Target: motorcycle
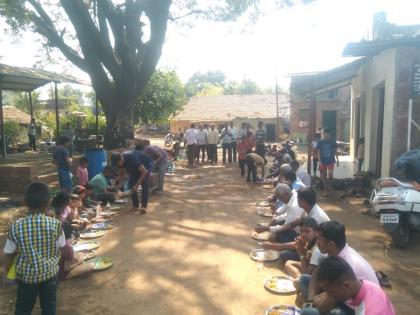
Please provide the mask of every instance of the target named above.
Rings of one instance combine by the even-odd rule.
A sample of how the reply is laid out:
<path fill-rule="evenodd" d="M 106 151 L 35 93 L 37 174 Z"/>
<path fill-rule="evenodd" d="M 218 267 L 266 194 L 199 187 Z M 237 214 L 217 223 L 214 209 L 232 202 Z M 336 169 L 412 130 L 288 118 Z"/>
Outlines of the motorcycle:
<path fill-rule="evenodd" d="M 170 147 L 172 145 L 174 138 L 172 134 L 171 133 L 167 134 L 164 138 L 164 144 L 166 147 Z"/>
<path fill-rule="evenodd" d="M 394 245 L 399 248 L 405 248 L 409 243 L 412 231 L 416 230 L 420 231 L 420 192 L 416 190 L 412 184 L 402 182 L 394 178 L 381 178 L 376 183 L 370 199 L 370 203 L 375 213 L 380 216 L 380 221 L 383 225 L 385 230 L 390 234 Z"/>

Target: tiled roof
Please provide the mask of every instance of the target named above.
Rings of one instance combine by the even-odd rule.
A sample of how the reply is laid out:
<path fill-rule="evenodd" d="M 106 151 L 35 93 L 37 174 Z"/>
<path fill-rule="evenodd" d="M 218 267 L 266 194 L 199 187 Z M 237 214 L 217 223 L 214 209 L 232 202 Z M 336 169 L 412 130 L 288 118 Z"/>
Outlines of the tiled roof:
<path fill-rule="evenodd" d="M 22 111 L 15 107 L 11 106 L 3 106 L 3 109 L 4 121 L 16 121 L 20 124 L 29 124 L 29 123 L 31 119 L 30 115 Z"/>
<path fill-rule="evenodd" d="M 173 120 L 202 121 L 228 121 L 237 118 L 276 118 L 276 94 L 264 94 L 262 95 L 225 95 L 217 96 L 195 97 L 189 100 L 182 110 Z M 290 99 L 289 95 L 283 94 L 279 94 L 279 116 L 285 118 L 289 118 L 290 106 Z"/>

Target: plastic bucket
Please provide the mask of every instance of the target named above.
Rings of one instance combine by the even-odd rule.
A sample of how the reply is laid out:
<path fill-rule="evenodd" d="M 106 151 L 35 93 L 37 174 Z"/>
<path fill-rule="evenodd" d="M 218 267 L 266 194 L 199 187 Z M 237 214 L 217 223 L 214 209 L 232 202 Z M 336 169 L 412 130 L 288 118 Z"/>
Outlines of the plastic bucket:
<path fill-rule="evenodd" d="M 91 180 L 94 176 L 103 171 L 104 168 L 107 164 L 107 155 L 105 150 L 101 149 L 92 148 L 86 150 L 85 155 L 88 161 L 88 168 L 89 180 Z"/>

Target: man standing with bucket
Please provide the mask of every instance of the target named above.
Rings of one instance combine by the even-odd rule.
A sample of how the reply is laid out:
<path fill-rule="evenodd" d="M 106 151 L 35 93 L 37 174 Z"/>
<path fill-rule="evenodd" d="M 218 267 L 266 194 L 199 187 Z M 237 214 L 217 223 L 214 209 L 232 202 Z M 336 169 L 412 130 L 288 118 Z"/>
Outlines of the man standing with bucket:
<path fill-rule="evenodd" d="M 128 184 L 131 191 L 131 196 L 133 208 L 135 214 L 145 214 L 149 197 L 149 178 L 150 172 L 153 166 L 153 161 L 149 156 L 139 151 L 129 151 L 122 153 L 114 152 L 111 156 L 111 162 L 113 167 L 118 167 L 120 170 L 120 184 L 124 184 L 124 169 L 129 178 Z M 138 189 L 140 185 L 142 189 L 141 208 L 139 208 Z"/>

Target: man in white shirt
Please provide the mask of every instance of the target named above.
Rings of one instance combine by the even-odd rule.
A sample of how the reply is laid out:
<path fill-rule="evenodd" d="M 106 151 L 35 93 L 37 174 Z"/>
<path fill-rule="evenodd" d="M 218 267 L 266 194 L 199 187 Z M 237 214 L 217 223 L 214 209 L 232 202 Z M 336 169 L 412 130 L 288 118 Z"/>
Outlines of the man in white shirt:
<path fill-rule="evenodd" d="M 311 178 L 309 174 L 307 173 L 306 169 L 302 168 L 297 160 L 293 160 L 290 164 L 290 165 L 298 178 L 304 183 L 306 187 L 311 187 Z"/>
<path fill-rule="evenodd" d="M 231 147 L 232 145 L 233 162 L 236 162 L 237 160 L 237 141 L 239 136 L 239 132 L 237 128 L 235 127 L 234 126 L 232 120 L 230 123 L 230 127 L 232 136 L 232 140 Z"/>
<path fill-rule="evenodd" d="M 283 229 L 283 227 L 289 225 L 299 219 L 302 215 L 304 211 L 298 204 L 298 200 L 290 187 L 287 184 L 281 183 L 276 186 L 275 194 L 278 199 L 285 204 L 282 211 L 286 213 L 285 221 L 284 225 L 278 225 L 267 227 L 258 227 L 254 230 L 260 233 L 266 231 L 270 231 L 277 241 L 284 243 L 288 243 L 293 241 L 298 235 L 299 231 L 299 227 L 296 225 L 295 227 L 288 229 Z"/>
<path fill-rule="evenodd" d="M 191 124 L 191 128 L 186 131 L 184 135 L 184 138 L 186 142 L 187 146 L 188 166 L 190 167 L 194 166 L 194 160 L 196 156 L 196 149 L 198 141 L 198 131 L 195 127 L 195 123 Z"/>
<path fill-rule="evenodd" d="M 212 162 L 216 162 L 216 164 L 218 160 L 217 151 L 217 146 L 219 139 L 219 133 L 217 129 L 215 129 L 215 125 L 213 122 L 210 126 L 210 128 L 207 133 L 207 143 L 209 154 L 208 152 L 209 161 Z"/>
<path fill-rule="evenodd" d="M 200 124 L 198 132 L 198 137 L 196 154 L 197 164 L 200 160 L 200 151 L 202 154 L 202 163 L 204 163 L 207 144 L 207 132 L 203 129 L 203 125 L 201 124 Z"/>
<path fill-rule="evenodd" d="M 228 162 L 232 164 L 232 131 L 227 122 L 224 127 L 221 131 L 221 138 L 223 154 L 223 163 L 226 163 L 226 152 L 228 155 Z"/>

